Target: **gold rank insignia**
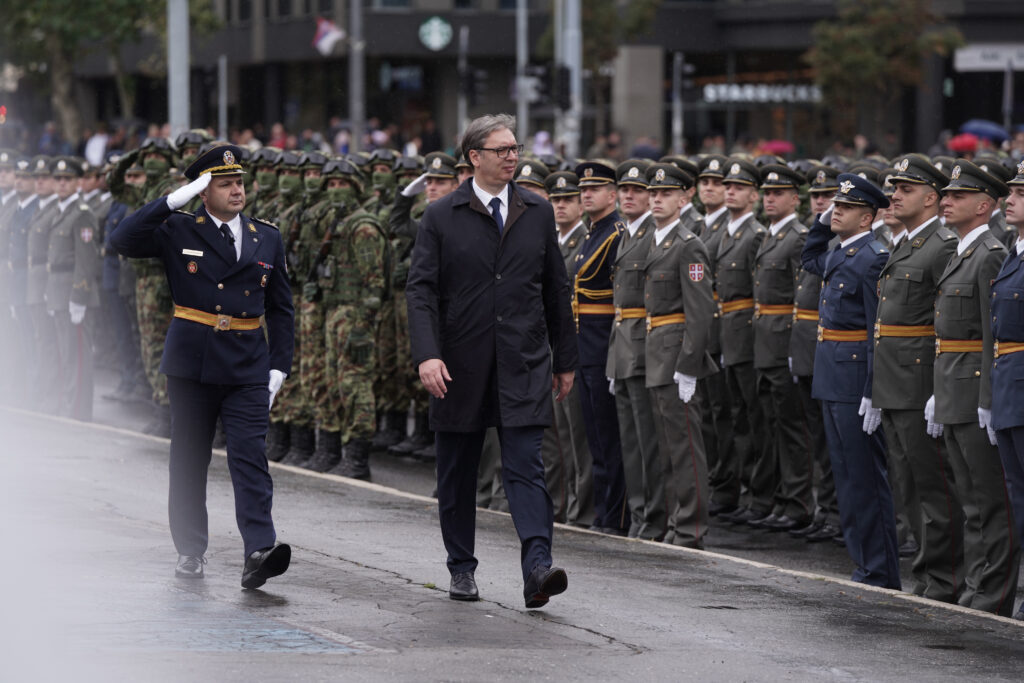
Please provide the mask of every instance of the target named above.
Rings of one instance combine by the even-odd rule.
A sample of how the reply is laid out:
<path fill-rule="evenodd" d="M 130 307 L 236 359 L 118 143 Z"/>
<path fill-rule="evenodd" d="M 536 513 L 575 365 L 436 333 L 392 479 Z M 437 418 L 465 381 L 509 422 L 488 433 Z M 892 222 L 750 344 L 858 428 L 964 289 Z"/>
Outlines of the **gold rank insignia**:
<path fill-rule="evenodd" d="M 226 165 L 232 165 L 236 162 L 233 154 L 231 150 L 226 150 L 223 154 L 223 160 Z"/>
<path fill-rule="evenodd" d="M 848 194 L 854 188 L 854 184 L 849 180 L 843 182 L 840 186 L 840 192 L 843 194 Z"/>
<path fill-rule="evenodd" d="M 437 169 L 441 168 L 442 165 L 442 161 L 440 157 L 435 157 L 432 162 L 432 168 Z"/>
<path fill-rule="evenodd" d="M 905 172 L 909 165 L 909 158 L 904 158 L 897 164 L 896 169 L 901 172 Z"/>
<path fill-rule="evenodd" d="M 205 217 L 203 216 L 197 216 L 196 218 L 196 222 L 197 224 L 201 224 L 205 223 Z"/>
<path fill-rule="evenodd" d="M 639 171 L 638 167 L 634 166 L 629 169 L 627 173 L 627 177 L 632 178 L 637 178 L 639 175 Z M 659 170 L 662 175 L 664 175 L 663 171 Z"/>
<path fill-rule="evenodd" d="M 720 167 L 720 163 L 717 159 L 713 159 L 709 162 L 708 169 L 712 171 L 718 171 Z"/>
<path fill-rule="evenodd" d="M 566 179 L 565 177 L 559 177 L 556 181 L 556 188 L 565 188 L 567 184 Z"/>
<path fill-rule="evenodd" d="M 916 248 L 921 246 L 924 242 L 924 238 L 918 237 L 913 241 L 912 246 Z"/>
<path fill-rule="evenodd" d="M 826 174 L 824 170 L 819 170 L 816 175 L 815 183 L 822 184 L 826 182 Z"/>
<path fill-rule="evenodd" d="M 665 170 L 661 168 L 658 168 L 655 175 L 655 180 L 659 182 L 664 181 L 665 177 Z"/>
<path fill-rule="evenodd" d="M 957 180 L 961 176 L 962 170 L 960 165 L 958 165 L 953 168 L 951 175 L 951 180 Z"/>
<path fill-rule="evenodd" d="M 248 225 L 249 232 L 256 233 L 257 231 L 254 225 L 250 222 Z"/>

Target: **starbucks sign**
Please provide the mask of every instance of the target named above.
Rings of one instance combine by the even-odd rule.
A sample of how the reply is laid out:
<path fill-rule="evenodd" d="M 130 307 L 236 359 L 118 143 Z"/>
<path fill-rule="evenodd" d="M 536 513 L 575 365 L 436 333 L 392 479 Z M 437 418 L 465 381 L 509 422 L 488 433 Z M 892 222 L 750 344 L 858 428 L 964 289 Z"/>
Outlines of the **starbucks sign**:
<path fill-rule="evenodd" d="M 424 21 L 421 25 L 418 32 L 420 40 L 424 46 L 433 51 L 440 51 L 450 44 L 453 34 L 453 30 L 451 24 L 444 19 L 438 16 L 433 16 Z"/>

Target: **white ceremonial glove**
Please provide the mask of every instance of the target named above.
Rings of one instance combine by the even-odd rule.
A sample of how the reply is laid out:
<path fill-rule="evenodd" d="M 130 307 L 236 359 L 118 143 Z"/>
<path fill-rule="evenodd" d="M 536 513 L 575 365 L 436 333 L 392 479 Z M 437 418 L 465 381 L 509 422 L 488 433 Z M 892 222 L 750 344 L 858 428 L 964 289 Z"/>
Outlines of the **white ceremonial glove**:
<path fill-rule="evenodd" d="M 427 181 L 428 173 L 426 172 L 413 181 L 401 191 L 402 196 L 409 197 L 415 196 L 421 193 L 425 190 Z"/>
<path fill-rule="evenodd" d="M 200 175 L 197 179 L 170 193 L 166 198 L 167 206 L 172 210 L 179 209 L 201 193 L 207 187 L 211 181 L 212 177 L 210 173 L 205 173 Z"/>
<path fill-rule="evenodd" d="M 871 398 L 862 397 L 859 409 L 857 414 L 864 417 L 862 428 L 864 432 L 870 435 L 877 429 L 881 422 L 881 409 L 873 408 Z"/>
<path fill-rule="evenodd" d="M 73 302 L 69 302 L 69 311 L 71 323 L 75 325 L 81 324 L 84 318 L 87 308 L 86 306 Z"/>
<path fill-rule="evenodd" d="M 269 372 L 269 382 L 268 386 L 269 392 L 269 407 L 272 407 L 276 393 L 281 389 L 286 374 L 279 370 L 271 369 Z"/>
<path fill-rule="evenodd" d="M 941 437 L 944 431 L 944 425 L 934 423 L 935 405 L 935 398 L 933 394 L 928 400 L 924 409 L 924 418 L 927 422 L 926 433 L 933 438 L 937 438 Z"/>
<path fill-rule="evenodd" d="M 835 205 L 831 205 L 820 215 L 818 220 L 824 225 L 831 226 L 831 222 L 834 206 Z"/>
<path fill-rule="evenodd" d="M 678 394 L 680 399 L 685 403 L 689 403 L 695 393 L 697 382 L 695 377 L 675 372 L 673 378 L 678 386 Z"/>
<path fill-rule="evenodd" d="M 615 394 L 615 379 L 610 377 L 608 378 L 609 386 L 608 390 L 610 394 L 614 396 Z"/>
<path fill-rule="evenodd" d="M 992 413 L 990 409 L 979 408 L 978 407 L 979 427 L 987 430 L 989 440 L 993 446 L 997 445 L 995 430 L 992 426 Z"/>

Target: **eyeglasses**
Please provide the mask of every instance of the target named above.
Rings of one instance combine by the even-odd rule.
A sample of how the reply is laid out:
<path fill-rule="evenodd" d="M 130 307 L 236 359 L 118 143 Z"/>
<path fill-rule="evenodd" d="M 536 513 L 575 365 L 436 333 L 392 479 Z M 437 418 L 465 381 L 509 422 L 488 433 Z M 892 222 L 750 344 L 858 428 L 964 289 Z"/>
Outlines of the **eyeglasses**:
<path fill-rule="evenodd" d="M 524 150 L 524 144 L 518 144 L 516 145 L 499 147 L 495 148 L 489 148 L 481 147 L 476 149 L 490 151 L 494 152 L 499 159 L 504 159 L 508 158 L 510 154 L 514 152 L 516 157 L 520 156 Z"/>

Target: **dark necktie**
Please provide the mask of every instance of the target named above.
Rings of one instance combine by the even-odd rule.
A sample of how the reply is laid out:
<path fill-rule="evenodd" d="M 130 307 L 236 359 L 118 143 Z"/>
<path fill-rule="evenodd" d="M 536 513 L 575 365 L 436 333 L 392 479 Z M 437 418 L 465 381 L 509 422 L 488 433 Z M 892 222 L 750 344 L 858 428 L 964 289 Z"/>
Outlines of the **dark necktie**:
<path fill-rule="evenodd" d="M 503 232 L 504 224 L 500 209 L 501 205 L 501 200 L 497 197 L 495 197 L 488 203 L 491 208 L 491 213 L 497 224 L 500 237 Z"/>
<path fill-rule="evenodd" d="M 235 239 L 230 229 L 226 223 L 222 223 L 219 228 L 228 245 L 231 258 L 231 262 L 235 262 L 237 259 L 236 252 L 234 247 Z"/>

